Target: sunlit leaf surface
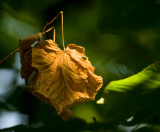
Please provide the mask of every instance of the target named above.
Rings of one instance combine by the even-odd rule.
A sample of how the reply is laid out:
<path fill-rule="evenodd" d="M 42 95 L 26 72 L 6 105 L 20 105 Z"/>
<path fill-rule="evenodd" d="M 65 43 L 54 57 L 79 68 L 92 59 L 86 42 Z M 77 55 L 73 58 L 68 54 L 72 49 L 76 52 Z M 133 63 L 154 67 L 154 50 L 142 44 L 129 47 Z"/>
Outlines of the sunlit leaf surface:
<path fill-rule="evenodd" d="M 106 116 L 107 120 L 110 120 L 117 123 L 121 123 L 127 125 L 135 125 L 138 123 L 160 123 L 160 112 L 159 114 L 160 108 L 159 104 L 160 102 L 160 64 L 159 62 L 155 62 L 155 63 L 149 66 L 138 74 L 131 76 L 125 79 L 120 80 L 111 82 L 105 89 L 104 91 Z"/>

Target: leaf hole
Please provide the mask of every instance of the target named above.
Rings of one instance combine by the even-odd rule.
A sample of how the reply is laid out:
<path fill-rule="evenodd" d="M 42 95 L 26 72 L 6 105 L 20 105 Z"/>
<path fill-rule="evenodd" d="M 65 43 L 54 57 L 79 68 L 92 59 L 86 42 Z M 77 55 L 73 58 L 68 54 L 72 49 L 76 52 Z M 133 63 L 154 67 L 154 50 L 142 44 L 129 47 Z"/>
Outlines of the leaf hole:
<path fill-rule="evenodd" d="M 39 41 L 35 41 L 31 46 L 32 47 L 34 47 L 38 42 Z"/>
<path fill-rule="evenodd" d="M 82 59 L 85 60 L 86 60 L 86 57 L 83 56 Z"/>
<path fill-rule="evenodd" d="M 34 77 L 36 73 L 36 71 L 33 71 L 28 80 L 27 86 L 28 85 L 29 85 Z"/>

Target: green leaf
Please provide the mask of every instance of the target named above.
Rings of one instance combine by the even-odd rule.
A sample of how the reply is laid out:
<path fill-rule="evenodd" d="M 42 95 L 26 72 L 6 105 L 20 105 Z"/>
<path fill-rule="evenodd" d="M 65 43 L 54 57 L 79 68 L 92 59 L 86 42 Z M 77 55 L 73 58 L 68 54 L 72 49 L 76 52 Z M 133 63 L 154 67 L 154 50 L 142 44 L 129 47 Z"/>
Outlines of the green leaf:
<path fill-rule="evenodd" d="M 112 81 L 105 89 L 104 91 L 105 105 L 105 112 L 107 119 L 118 124 L 130 125 L 134 125 L 142 123 L 144 123 L 159 124 L 160 122 L 160 74 L 160 62 L 156 62 L 137 74 L 129 77 L 128 78 L 116 81 Z"/>
<path fill-rule="evenodd" d="M 160 130 L 160 126 L 147 126 L 139 128 L 135 131 L 133 132 L 159 132 Z"/>

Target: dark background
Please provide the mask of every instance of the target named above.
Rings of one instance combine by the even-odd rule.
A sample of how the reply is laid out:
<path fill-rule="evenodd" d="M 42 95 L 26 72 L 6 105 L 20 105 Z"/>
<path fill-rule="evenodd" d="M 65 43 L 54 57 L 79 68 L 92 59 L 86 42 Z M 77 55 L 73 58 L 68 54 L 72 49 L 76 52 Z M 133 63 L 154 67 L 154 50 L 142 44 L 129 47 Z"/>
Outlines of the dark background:
<path fill-rule="evenodd" d="M 103 87 L 96 96 L 96 101 L 92 101 L 82 104 L 73 107 L 74 119 L 64 123 L 52 107 L 42 102 L 30 94 L 26 89 L 24 82 L 20 77 L 20 68 L 19 55 L 18 53 L 0 65 L 0 129 L 11 127 L 17 125 L 24 124 L 11 129 L 15 131 L 47 131 L 51 130 L 55 131 L 63 129 L 68 130 L 72 128 L 75 130 L 102 131 L 108 130 L 113 131 L 120 131 L 120 129 L 124 129 L 124 131 L 129 131 L 133 128 L 127 128 L 123 126 L 119 126 L 120 128 L 106 119 L 102 111 L 103 107 L 99 107 L 99 105 L 95 103 L 103 96 L 103 88 L 111 81 L 125 78 L 137 73 L 147 66 L 156 61 L 159 60 L 160 51 L 160 0 L 90 0 L 23 0 L 0 0 L 0 58 L 5 57 L 19 46 L 18 40 L 27 36 L 27 35 L 41 31 L 46 23 L 52 19 L 62 10 L 64 13 L 64 31 L 65 45 L 72 43 L 85 47 L 87 55 L 95 68 L 96 68 L 95 73 L 102 76 L 104 79 L 104 83 Z M 61 22 L 60 15 L 53 24 L 56 29 L 56 41 L 62 49 L 61 30 Z M 48 38 L 52 38 L 52 33 L 48 33 L 45 37 Z"/>

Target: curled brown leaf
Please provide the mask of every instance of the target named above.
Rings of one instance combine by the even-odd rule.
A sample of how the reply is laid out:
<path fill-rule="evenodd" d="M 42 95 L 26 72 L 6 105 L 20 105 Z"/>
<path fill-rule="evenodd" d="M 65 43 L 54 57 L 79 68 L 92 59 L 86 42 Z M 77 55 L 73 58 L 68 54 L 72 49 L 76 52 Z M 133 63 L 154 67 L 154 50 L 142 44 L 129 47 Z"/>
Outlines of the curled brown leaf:
<path fill-rule="evenodd" d="M 29 78 L 35 69 L 35 67 L 34 69 L 31 65 L 32 61 L 31 53 L 32 55 L 32 49 L 31 45 L 36 41 L 41 39 L 42 38 L 42 34 L 41 32 L 37 32 L 39 33 L 32 34 L 23 39 L 21 39 L 19 40 L 20 56 L 21 66 L 22 64 L 21 69 L 21 77 L 25 79 L 26 85 L 28 82 Z"/>
<path fill-rule="evenodd" d="M 61 114 L 62 119 L 65 120 L 69 119 L 73 115 L 69 108 L 74 105 L 91 100 L 94 100 L 98 90 L 102 87 L 103 81 L 102 77 L 94 74 L 94 68 L 88 58 L 85 54 L 85 50 L 84 47 L 81 47 L 74 44 L 69 44 L 65 50 L 61 50 L 56 43 L 52 40 L 46 40 L 42 42 L 38 41 L 38 43 L 33 48 L 31 45 L 42 37 L 42 33 L 37 33 L 29 36 L 23 39 L 19 40 L 20 51 L 21 63 L 22 64 L 21 71 L 21 77 L 25 79 L 26 83 L 28 83 L 30 77 L 34 71 L 36 72 L 34 77 L 32 78 L 30 83 L 27 87 L 31 93 L 39 98 L 43 101 L 53 106 L 59 114 Z"/>
<path fill-rule="evenodd" d="M 69 44 L 65 50 L 61 50 L 56 43 L 51 40 L 45 40 L 44 42 L 40 42 L 35 46 L 32 49 L 32 67 L 36 68 L 37 73 L 30 85 L 29 89 L 32 89 L 31 92 L 42 100 L 50 104 L 55 108 L 59 115 L 63 112 L 64 114 L 66 110 L 68 110 L 72 106 L 86 101 L 93 100 L 94 100 L 98 90 L 102 87 L 103 81 L 102 77 L 94 74 L 94 69 L 95 69 L 91 64 L 88 58 L 85 54 L 85 49 L 82 47 L 78 46 L 74 44 Z"/>

